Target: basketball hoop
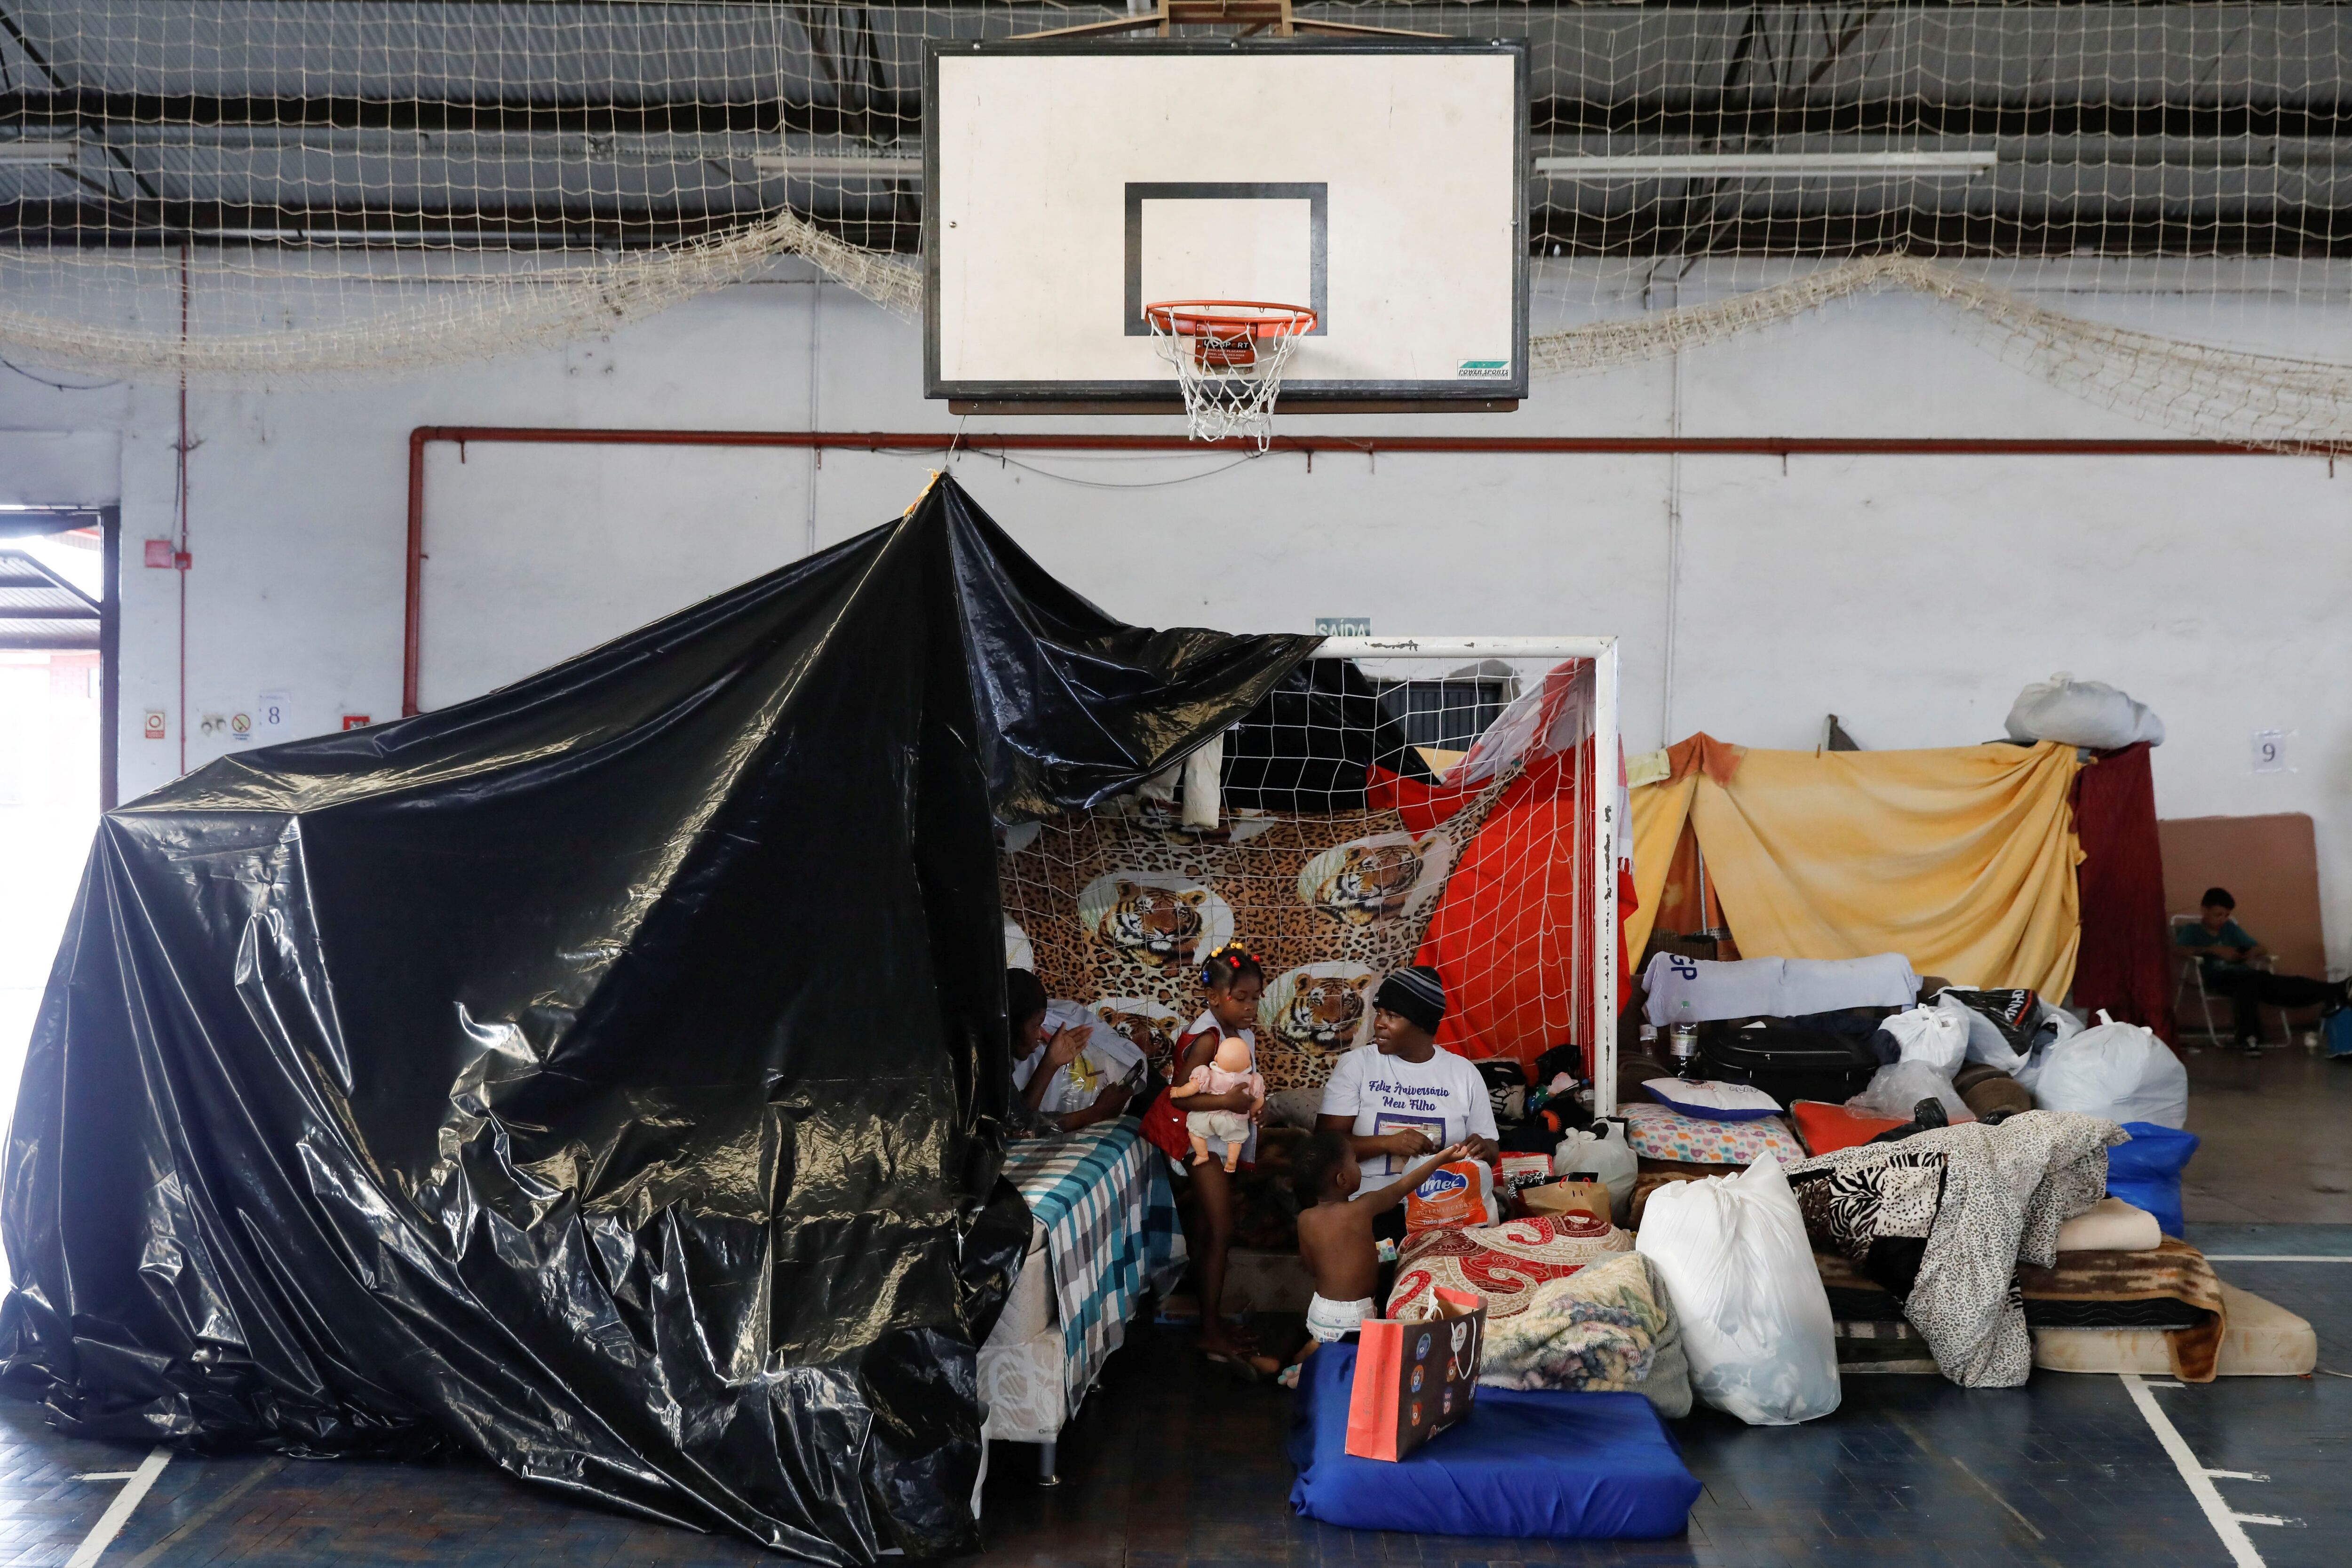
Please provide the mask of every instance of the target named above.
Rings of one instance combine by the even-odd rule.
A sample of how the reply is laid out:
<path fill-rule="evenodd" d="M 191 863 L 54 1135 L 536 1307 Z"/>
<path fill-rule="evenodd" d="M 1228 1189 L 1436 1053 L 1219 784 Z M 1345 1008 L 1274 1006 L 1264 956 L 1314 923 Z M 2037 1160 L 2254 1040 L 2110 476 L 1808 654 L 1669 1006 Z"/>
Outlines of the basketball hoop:
<path fill-rule="evenodd" d="M 1163 301 L 1145 305 L 1143 311 L 1160 355 L 1176 369 L 1188 416 L 1188 435 L 1194 440 L 1213 441 L 1237 436 L 1255 438 L 1260 450 L 1267 448 L 1272 434 L 1272 415 L 1285 371 L 1298 337 L 1315 330 L 1318 317 L 1311 308 L 1259 301 L 1203 300 Z"/>

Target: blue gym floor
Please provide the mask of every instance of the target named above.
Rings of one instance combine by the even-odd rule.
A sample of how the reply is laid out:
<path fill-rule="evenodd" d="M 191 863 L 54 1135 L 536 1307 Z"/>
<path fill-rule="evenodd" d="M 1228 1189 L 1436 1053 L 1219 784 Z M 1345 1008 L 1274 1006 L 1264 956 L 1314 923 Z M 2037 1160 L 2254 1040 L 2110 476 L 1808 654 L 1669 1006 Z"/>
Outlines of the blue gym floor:
<path fill-rule="evenodd" d="M 2021 1390 L 1966 1392 L 1929 1375 L 1848 1376 L 1839 1413 L 1799 1428 L 1751 1428 L 1706 1411 L 1675 1426 L 1704 1490 L 1685 1540 L 1618 1546 L 1358 1533 L 1294 1519 L 1284 1448 L 1289 1394 L 1206 1375 L 1185 1331 L 1147 1327 L 1118 1355 L 1061 1446 L 1059 1488 L 1035 1486 L 1034 1449 L 999 1447 L 984 1500 L 990 1564 L 1147 1568 L 1233 1564 L 1997 1564 L 2322 1568 L 2352 1562 L 2352 1223 L 2244 1223 L 2247 1212 L 2346 1219 L 2352 1062 L 2326 1064 L 2295 1054 L 2258 1064 L 2191 1058 L 2193 1123 L 2210 1141 L 2190 1175 L 2190 1238 L 2215 1257 L 2221 1277 L 2303 1314 L 2318 1329 L 2323 1373 L 2308 1379 L 2230 1379 L 2198 1387 L 2147 1385 L 2197 1468 L 2239 1473 L 2211 1479 L 2221 1512 L 2274 1521 L 2240 1523 L 2245 1552 L 2236 1558 L 2120 1377 L 2042 1373 Z M 471 1462 L 434 1467 L 172 1456 L 97 1563 L 108 1568 L 171 1564 L 269 1565 L 436 1563 L 592 1568 L 605 1564 L 751 1565 L 779 1561 L 751 1547 L 567 1504 Z M 131 1470 L 143 1453 L 56 1436 L 33 1406 L 0 1397 L 0 1566 L 70 1563 L 125 1483 L 75 1477 Z M 2253 1261 L 2305 1255 L 2346 1261 Z"/>

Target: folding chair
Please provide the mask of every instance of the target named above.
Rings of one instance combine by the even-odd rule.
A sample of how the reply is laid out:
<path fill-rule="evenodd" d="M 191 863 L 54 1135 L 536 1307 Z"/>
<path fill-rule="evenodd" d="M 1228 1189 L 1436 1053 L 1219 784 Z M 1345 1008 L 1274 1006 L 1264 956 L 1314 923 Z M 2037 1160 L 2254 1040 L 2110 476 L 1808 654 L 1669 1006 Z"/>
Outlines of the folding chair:
<path fill-rule="evenodd" d="M 2218 1043 L 2234 1043 L 2231 1036 L 2233 1006 L 2230 997 L 2212 998 L 2203 982 L 2201 962 L 2193 955 L 2179 954 L 2179 934 L 2186 927 L 2202 923 L 2200 914 L 2175 914 L 2169 919 L 2175 954 L 2179 955 L 2179 973 L 2174 1002 L 2176 1017 L 2186 1020 L 2186 1005 L 2191 999 L 2204 1024 L 2203 1036 Z M 2258 1018 L 2266 1011 L 2276 1016 L 2282 1045 L 2293 1045 L 2293 1032 L 2287 1022 L 2285 1010 L 2264 1004 L 2257 1008 Z M 2272 967 L 2273 957 L 2266 954 L 2252 966 L 2266 971 Z M 2221 1009 L 2224 1022 L 2218 1027 L 2213 1021 L 2216 1005 Z"/>

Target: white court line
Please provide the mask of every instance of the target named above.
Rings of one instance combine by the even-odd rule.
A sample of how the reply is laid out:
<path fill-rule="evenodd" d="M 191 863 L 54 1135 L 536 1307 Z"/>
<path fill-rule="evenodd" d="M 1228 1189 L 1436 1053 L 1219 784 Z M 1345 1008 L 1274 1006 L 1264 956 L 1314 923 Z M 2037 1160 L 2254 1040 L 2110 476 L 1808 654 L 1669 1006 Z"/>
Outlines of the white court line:
<path fill-rule="evenodd" d="M 2212 1480 L 2137 1373 L 2119 1373 L 2120 1381 L 2188 1486 L 2238 1568 L 2264 1568 L 2263 1562 L 2244 1531 L 2241 1519 L 2225 1504 Z"/>
<path fill-rule="evenodd" d="M 2205 1254 L 2208 1262 L 2273 1263 L 2352 1263 L 2352 1256 L 2328 1255 L 2243 1255 Z"/>
<path fill-rule="evenodd" d="M 63 1568 L 90 1568 L 126 1524 L 134 1510 L 170 1460 L 171 1449 L 159 1445 L 144 1458 L 66 1563 Z"/>

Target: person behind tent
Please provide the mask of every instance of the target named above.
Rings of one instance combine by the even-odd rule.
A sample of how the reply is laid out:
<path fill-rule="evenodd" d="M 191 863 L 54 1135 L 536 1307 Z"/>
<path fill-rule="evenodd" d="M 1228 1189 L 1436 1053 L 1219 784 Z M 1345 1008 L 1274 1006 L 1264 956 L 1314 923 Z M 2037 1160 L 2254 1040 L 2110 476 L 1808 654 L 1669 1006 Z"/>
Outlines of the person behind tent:
<path fill-rule="evenodd" d="M 1132 1093 L 1124 1079 L 1142 1058 L 1129 1044 L 1107 1029 L 1093 1029 L 1091 1020 L 1076 1003 L 1050 1003 L 1042 983 L 1029 970 L 1011 969 L 1006 972 L 1007 1014 L 1013 1024 L 1013 1088 L 1027 1110 L 1068 1131 L 1116 1118 L 1125 1110 Z"/>
<path fill-rule="evenodd" d="M 1256 1107 L 1247 1088 L 1220 1093 L 1202 1092 L 1181 1100 L 1160 1093 L 1144 1114 L 1143 1135 L 1172 1161 L 1179 1177 L 1189 1177 L 1196 1212 L 1188 1219 L 1188 1245 L 1195 1261 L 1201 1307 L 1200 1347 L 1208 1360 L 1253 1380 L 1277 1373 L 1281 1363 L 1260 1353 L 1223 1317 L 1223 1299 L 1235 1208 L 1234 1179 L 1217 1160 L 1193 1166 L 1186 1118 L 1190 1112 L 1225 1110 L 1253 1115 Z M 1255 1018 L 1264 986 L 1263 966 L 1245 945 L 1232 941 L 1208 955 L 1202 967 L 1204 1012 L 1176 1043 L 1168 1075 L 1171 1084 L 1187 1081 L 1195 1069 L 1212 1062 L 1222 1044 L 1237 1039 L 1249 1047 L 1251 1071 L 1256 1070 L 1255 1032 L 1248 1025 Z M 1238 1158 L 1242 1170 L 1255 1170 L 1257 1139 L 1254 1125 Z"/>
<path fill-rule="evenodd" d="M 2175 942 L 2185 954 L 2196 957 L 2207 992 L 2228 994 L 2232 1004 L 2234 1037 L 2241 1050 L 2260 1051 L 2259 1005 L 2267 1004 L 2286 1008 L 2317 1006 L 2331 1014 L 2346 1006 L 2348 982 L 2327 982 L 2297 975 L 2274 973 L 2254 966 L 2268 951 L 2233 920 L 2235 900 L 2226 889 L 2213 886 L 2202 895 L 2200 922 L 2177 928 Z"/>
<path fill-rule="evenodd" d="M 1499 1152 L 1492 1104 L 1484 1079 L 1467 1059 L 1435 1044 L 1435 1035 L 1447 1009 L 1446 993 L 1436 969 L 1415 964 L 1390 973 L 1374 994 L 1374 1040 L 1342 1055 L 1333 1066 L 1319 1110 L 1317 1127 L 1347 1136 L 1368 1186 L 1381 1186 L 1404 1174 L 1412 1163 L 1443 1148 L 1461 1143 L 1474 1158 L 1492 1162 Z M 1374 1235 L 1386 1240 L 1403 1239 L 1403 1210 L 1398 1206 L 1374 1217 Z"/>

